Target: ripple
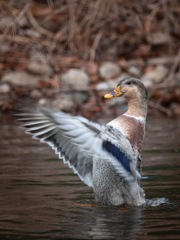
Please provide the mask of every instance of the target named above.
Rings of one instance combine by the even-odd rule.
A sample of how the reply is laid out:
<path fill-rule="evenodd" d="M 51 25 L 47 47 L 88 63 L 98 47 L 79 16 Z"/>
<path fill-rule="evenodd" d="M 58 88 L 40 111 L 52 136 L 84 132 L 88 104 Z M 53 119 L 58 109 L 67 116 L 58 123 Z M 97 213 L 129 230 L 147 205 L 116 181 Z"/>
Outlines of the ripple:
<path fill-rule="evenodd" d="M 163 204 L 168 205 L 174 205 L 174 203 L 173 203 L 167 198 L 155 198 L 151 199 L 146 199 L 146 204 L 144 205 L 152 207 L 157 207 L 161 205 L 165 205 Z"/>

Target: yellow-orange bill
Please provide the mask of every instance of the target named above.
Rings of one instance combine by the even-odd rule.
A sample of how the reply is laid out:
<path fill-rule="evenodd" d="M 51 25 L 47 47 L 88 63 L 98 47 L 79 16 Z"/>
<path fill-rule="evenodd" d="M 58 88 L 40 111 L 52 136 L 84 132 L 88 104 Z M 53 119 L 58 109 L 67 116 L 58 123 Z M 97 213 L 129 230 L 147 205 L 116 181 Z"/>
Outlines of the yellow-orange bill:
<path fill-rule="evenodd" d="M 113 98 L 114 96 L 110 93 L 106 94 L 105 93 L 104 98 Z"/>
<path fill-rule="evenodd" d="M 117 86 L 113 91 L 109 93 L 104 95 L 104 98 L 110 98 L 117 97 L 123 95 L 123 92 L 121 92 L 120 87 L 121 86 Z"/>

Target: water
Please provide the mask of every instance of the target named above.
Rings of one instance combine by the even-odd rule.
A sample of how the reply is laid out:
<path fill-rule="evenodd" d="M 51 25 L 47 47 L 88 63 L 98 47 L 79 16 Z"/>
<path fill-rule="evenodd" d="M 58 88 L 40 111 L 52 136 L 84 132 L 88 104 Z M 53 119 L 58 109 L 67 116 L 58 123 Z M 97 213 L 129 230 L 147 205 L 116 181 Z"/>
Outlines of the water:
<path fill-rule="evenodd" d="M 86 186 L 73 174 L 71 170 L 60 161 L 49 147 L 34 140 L 28 135 L 24 134 L 23 131 L 7 121 L 1 121 L 0 130 L 0 236 L 0 240 L 9 239 L 101 239 L 128 239 L 132 240 L 167 239 L 180 239 L 180 193 L 179 189 L 180 181 L 180 124 L 178 120 L 160 119 L 148 119 L 147 132 L 143 153 L 143 183 L 146 193 L 147 205 L 142 207 L 131 207 L 127 206 L 108 208 L 97 205 L 94 201 L 94 196 L 90 188 Z"/>

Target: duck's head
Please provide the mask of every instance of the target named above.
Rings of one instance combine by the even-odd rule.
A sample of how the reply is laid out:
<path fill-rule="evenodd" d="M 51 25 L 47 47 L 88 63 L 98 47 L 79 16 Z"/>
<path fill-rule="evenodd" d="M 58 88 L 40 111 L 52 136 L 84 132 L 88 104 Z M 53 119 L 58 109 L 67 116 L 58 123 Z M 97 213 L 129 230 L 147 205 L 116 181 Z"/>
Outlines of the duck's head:
<path fill-rule="evenodd" d="M 109 93 L 103 96 L 106 98 L 112 98 L 116 97 L 123 96 L 128 100 L 134 98 L 145 98 L 146 101 L 148 96 L 147 91 L 143 83 L 139 80 L 134 78 L 128 78 L 130 77 L 123 79 L 120 81 L 115 89 Z"/>
<path fill-rule="evenodd" d="M 103 96 L 106 98 L 110 98 L 119 97 L 123 96 L 128 102 L 129 103 L 129 107 L 144 108 L 148 109 L 147 108 L 147 105 L 148 95 L 147 91 L 143 83 L 139 80 L 134 78 L 128 77 L 124 79 L 123 79 L 120 81 L 115 89 L 109 93 Z"/>

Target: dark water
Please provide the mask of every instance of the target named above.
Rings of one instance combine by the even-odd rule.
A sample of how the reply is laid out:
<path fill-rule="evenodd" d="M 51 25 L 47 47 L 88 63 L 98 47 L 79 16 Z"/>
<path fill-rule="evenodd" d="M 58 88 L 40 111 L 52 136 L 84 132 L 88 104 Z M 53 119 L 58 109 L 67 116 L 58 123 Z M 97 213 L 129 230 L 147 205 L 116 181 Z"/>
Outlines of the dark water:
<path fill-rule="evenodd" d="M 2 121 L 0 127 L 0 240 L 5 239 L 120 239 L 124 240 L 128 239 L 132 240 L 151 239 L 180 239 L 180 191 L 179 187 L 180 183 L 180 124 L 178 120 L 160 119 L 149 119 L 147 126 L 147 132 L 143 154 L 143 183 L 147 199 L 147 206 L 141 207 L 129 207 L 125 206 L 113 208 L 108 208 L 102 207 L 94 203 L 94 196 L 90 188 L 86 186 L 60 161 L 49 147 L 34 140 L 28 135 L 24 134 L 22 130 L 11 124 Z"/>

